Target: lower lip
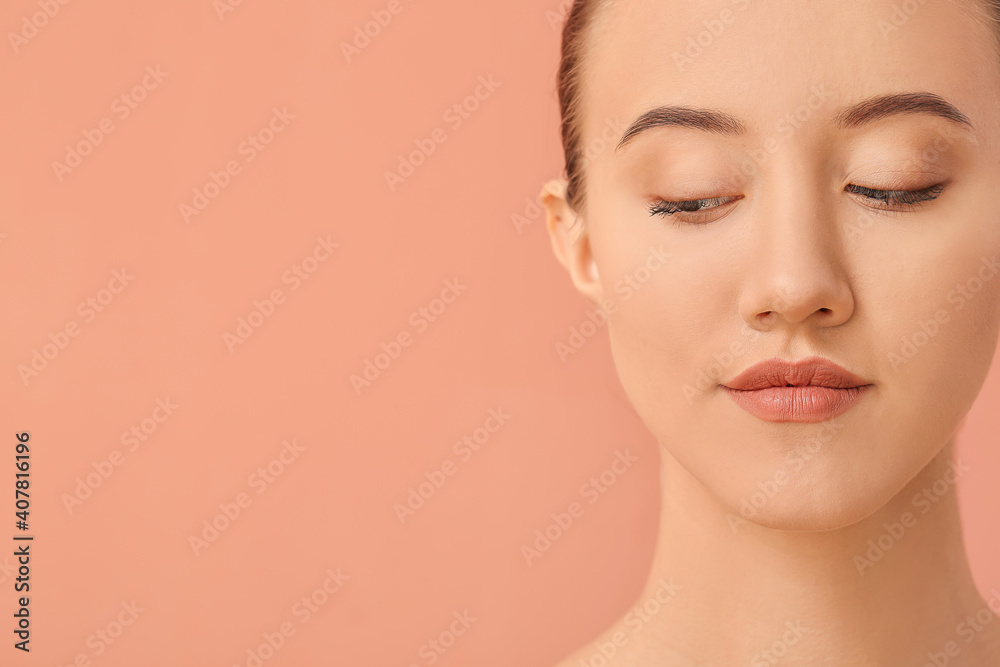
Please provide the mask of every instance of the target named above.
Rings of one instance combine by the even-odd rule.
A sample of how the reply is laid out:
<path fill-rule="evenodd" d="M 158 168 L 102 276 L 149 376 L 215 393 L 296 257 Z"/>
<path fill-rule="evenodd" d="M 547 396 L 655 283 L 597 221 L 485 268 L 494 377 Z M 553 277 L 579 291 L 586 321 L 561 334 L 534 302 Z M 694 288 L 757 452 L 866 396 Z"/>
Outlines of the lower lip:
<path fill-rule="evenodd" d="M 772 422 L 788 422 L 817 423 L 832 419 L 848 411 L 865 395 L 872 385 L 843 389 L 815 386 L 773 387 L 756 390 L 736 390 L 728 387 L 724 388 L 737 405 L 752 415 L 762 420 Z"/>

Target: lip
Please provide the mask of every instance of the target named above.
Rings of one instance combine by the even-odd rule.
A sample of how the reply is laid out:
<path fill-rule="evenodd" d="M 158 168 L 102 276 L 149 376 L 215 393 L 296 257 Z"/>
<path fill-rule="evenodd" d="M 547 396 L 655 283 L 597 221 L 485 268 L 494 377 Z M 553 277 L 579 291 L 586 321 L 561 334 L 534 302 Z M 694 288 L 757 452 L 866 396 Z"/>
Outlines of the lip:
<path fill-rule="evenodd" d="M 860 401 L 874 385 L 827 359 L 820 357 L 811 357 L 794 363 L 776 358 L 769 359 L 750 367 L 732 379 L 721 385 L 737 405 L 755 417 L 770 422 L 789 422 L 816 423 L 828 420 L 845 413 Z"/>

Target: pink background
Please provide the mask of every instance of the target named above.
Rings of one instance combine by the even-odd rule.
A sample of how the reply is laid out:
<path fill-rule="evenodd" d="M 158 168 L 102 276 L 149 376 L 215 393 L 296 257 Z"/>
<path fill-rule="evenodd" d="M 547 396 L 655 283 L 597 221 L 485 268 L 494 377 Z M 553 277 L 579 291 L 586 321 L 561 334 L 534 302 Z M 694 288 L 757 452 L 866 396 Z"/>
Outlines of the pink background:
<path fill-rule="evenodd" d="M 552 257 L 540 209 L 531 206 L 543 182 L 562 170 L 555 89 L 561 5 L 557 0 L 399 2 L 400 12 L 349 62 L 340 48 L 389 1 L 245 1 L 222 14 L 211 0 L 135 3 L 8 0 L 1 11 L 4 150 L 0 154 L 0 306 L 4 315 L 0 411 L 7 482 L 13 486 L 14 432 L 30 431 L 32 448 L 32 652 L 12 650 L 13 557 L 0 558 L 1 664 L 248 665 L 269 634 L 294 627 L 263 665 L 428 665 L 429 644 L 465 612 L 475 620 L 433 664 L 548 666 L 586 642 L 634 603 L 650 563 L 659 498 L 657 445 L 636 417 L 618 383 L 603 329 L 563 363 L 554 347 L 586 320 L 587 304 Z M 996 527 L 1000 370 L 995 368 L 960 437 L 962 460 L 973 467 L 960 486 L 970 556 L 981 591 L 1000 585 L 1000 542 Z M 626 449 L 639 460 L 529 566 L 520 549 L 581 495 L 581 487 Z M 392 192 L 384 175 L 438 128 L 436 150 Z M 369 385 L 356 392 L 350 380 L 402 333 L 408 342 Z M 511 416 L 475 452 L 452 445 L 485 425 L 491 408 Z M 444 113 L 475 93 L 481 76 L 499 83 L 457 127 Z M 403 523 L 394 508 L 429 477 L 444 483 Z M 276 289 L 280 299 L 239 344 L 225 338 Z M 181 213 L 214 176 L 220 186 L 196 216 Z M 213 520 L 225 528 L 196 552 L 190 542 Z M 69 171 L 52 167 L 83 141 L 85 156 Z M 0 491 L 0 510 L 13 536 L 13 491 Z M 24 24 L 45 5 L 59 9 L 34 32 Z M 348 577 L 334 593 L 322 591 L 330 570 Z M 433 301 L 454 280 L 465 287 L 447 303 Z M 121 629 L 114 624 L 132 601 L 142 610 Z M 19 373 L 49 344 L 36 375 Z M 261 131 L 261 151 L 242 143 Z M 319 237 L 340 245 L 330 253 L 317 246 Z M 315 600 L 305 623 L 301 598 Z M 121 439 L 134 426 L 146 440 Z M 12 46 L 9 32 L 32 35 Z M 422 325 L 421 307 L 438 312 Z M 96 633 L 119 632 L 109 645 Z M 272 121 L 275 108 L 295 117 Z"/>

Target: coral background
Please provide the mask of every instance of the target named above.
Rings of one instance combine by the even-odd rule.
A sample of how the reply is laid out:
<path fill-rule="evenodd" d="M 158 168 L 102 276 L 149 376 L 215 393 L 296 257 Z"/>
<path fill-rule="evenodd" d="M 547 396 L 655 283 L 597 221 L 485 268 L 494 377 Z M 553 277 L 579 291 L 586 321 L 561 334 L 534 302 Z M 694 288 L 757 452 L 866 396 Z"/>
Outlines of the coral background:
<path fill-rule="evenodd" d="M 562 171 L 555 83 L 563 3 L 553 0 L 463 1 L 175 0 L 167 2 L 8 0 L 0 11 L 7 44 L 0 60 L 4 141 L 0 159 L 0 307 L 3 313 L 0 417 L 5 484 L 13 486 L 15 432 L 31 433 L 31 653 L 12 649 L 15 558 L 0 559 L 0 612 L 6 620 L 0 663 L 32 665 L 252 665 L 550 666 L 604 628 L 636 600 L 650 564 L 659 501 L 657 445 L 631 409 L 617 380 L 604 328 L 587 326 L 589 307 L 553 258 L 536 198 L 542 183 Z M 960 486 L 970 556 L 982 591 L 1000 585 L 1000 541 L 996 529 L 1000 446 L 1000 369 L 995 368 L 961 435 L 962 458 L 974 468 Z M 574 501 L 585 509 L 550 547 L 529 559 L 522 550 Z M 580 488 L 627 450 L 638 460 L 590 505 Z M 555 350 L 575 329 L 593 333 L 565 360 Z M 385 177 L 415 150 L 418 164 L 390 184 Z M 13 490 L 0 503 L 15 535 Z M 391 16 L 364 44 L 365 24 Z"/>

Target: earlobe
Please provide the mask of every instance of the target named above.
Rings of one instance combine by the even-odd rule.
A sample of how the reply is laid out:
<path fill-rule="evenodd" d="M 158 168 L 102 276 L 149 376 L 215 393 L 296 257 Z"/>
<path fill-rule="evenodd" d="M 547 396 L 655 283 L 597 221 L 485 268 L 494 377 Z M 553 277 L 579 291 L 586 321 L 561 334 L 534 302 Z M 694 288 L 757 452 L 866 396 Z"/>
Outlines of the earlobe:
<path fill-rule="evenodd" d="M 595 303 L 600 303 L 602 291 L 598 270 L 591 251 L 590 239 L 582 218 L 572 208 L 566 200 L 566 180 L 562 178 L 546 182 L 539 196 L 546 212 L 546 224 L 554 253 L 561 264 L 567 269 L 574 284 L 579 291 Z"/>

